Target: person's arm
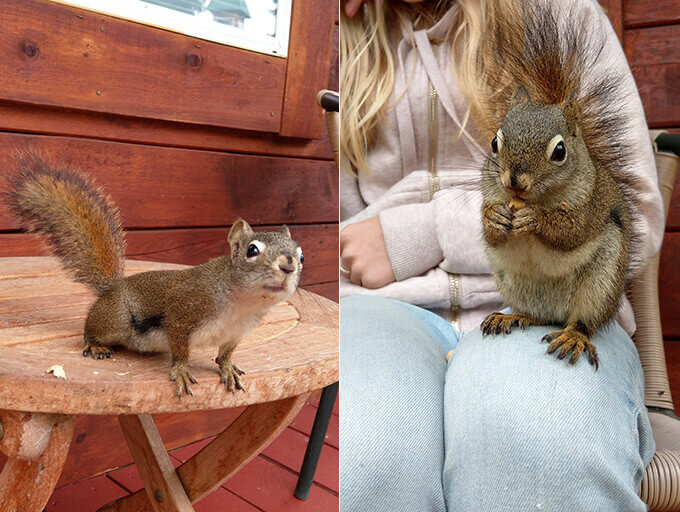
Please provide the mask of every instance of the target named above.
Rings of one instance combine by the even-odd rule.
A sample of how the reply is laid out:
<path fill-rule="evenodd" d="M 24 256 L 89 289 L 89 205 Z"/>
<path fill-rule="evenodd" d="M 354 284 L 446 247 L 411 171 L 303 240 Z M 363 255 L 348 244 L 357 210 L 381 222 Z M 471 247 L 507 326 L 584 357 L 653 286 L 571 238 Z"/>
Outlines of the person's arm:
<path fill-rule="evenodd" d="M 340 280 L 340 297 L 355 295 L 370 295 L 397 300 L 427 308 L 436 308 L 447 309 L 451 306 L 448 274 L 440 269 L 434 268 L 423 274 L 400 282 L 392 282 L 382 287 L 373 289 L 352 283 L 345 279 Z"/>
<path fill-rule="evenodd" d="M 446 189 L 437 193 L 431 202 L 405 205 L 385 210 L 380 213 L 380 219 L 387 250 L 396 279 L 401 280 L 418 275 L 437 265 L 448 272 L 459 274 L 479 274 L 490 273 L 484 250 L 480 212 L 481 206 L 481 192 L 477 190 Z"/>
<path fill-rule="evenodd" d="M 437 266 L 443 260 L 443 253 L 438 241 L 435 222 L 434 201 L 426 203 L 419 203 L 403 205 L 385 210 L 379 213 L 379 219 L 387 253 L 395 279 L 400 282 L 410 277 L 417 276 Z"/>
<path fill-rule="evenodd" d="M 371 295 L 398 300 L 430 309 L 449 309 L 453 306 L 463 309 L 473 309 L 481 307 L 497 306 L 502 303 L 502 299 L 497 289 L 493 276 L 487 274 L 479 275 L 461 275 L 453 277 L 458 281 L 458 287 L 455 297 L 452 293 L 450 274 L 439 268 L 434 268 L 421 275 L 409 278 L 403 281 L 391 283 L 378 289 L 369 289 L 352 283 L 343 279 L 340 286 L 340 296 L 361 295 Z"/>
<path fill-rule="evenodd" d="M 340 221 L 346 220 L 356 215 L 366 208 L 366 204 L 361 195 L 357 178 L 349 174 L 348 172 L 341 168 L 340 171 Z"/>
<path fill-rule="evenodd" d="M 340 246 L 343 268 L 350 271 L 353 283 L 370 288 L 378 288 L 395 280 L 400 281 L 420 275 L 437 266 L 450 273 L 463 274 L 481 274 L 490 273 L 482 243 L 480 214 L 481 196 L 479 190 L 451 189 L 439 191 L 431 202 L 402 204 L 377 212 L 370 206 L 341 225 Z M 382 200 L 388 203 L 389 195 Z M 372 209 L 373 216 L 366 215 Z"/>

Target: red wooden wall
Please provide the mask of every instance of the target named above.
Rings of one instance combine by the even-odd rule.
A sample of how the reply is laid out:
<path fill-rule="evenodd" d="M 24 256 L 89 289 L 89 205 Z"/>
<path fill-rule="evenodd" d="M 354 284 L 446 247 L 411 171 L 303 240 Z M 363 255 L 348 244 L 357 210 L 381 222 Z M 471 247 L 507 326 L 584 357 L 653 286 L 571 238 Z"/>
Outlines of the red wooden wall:
<path fill-rule="evenodd" d="M 128 258 L 198 265 L 227 251 L 226 235 L 236 217 L 246 218 L 256 229 L 272 229 L 286 223 L 306 254 L 302 287 L 337 300 L 338 175 L 324 129 L 322 111 L 314 102 L 315 93 L 322 88 L 338 89 L 336 0 L 294 0 L 289 57 L 285 59 L 242 50 L 43 0 L 5 0 L 0 11 L 0 52 L 0 174 L 8 173 L 11 149 L 34 147 L 51 156 L 53 160 L 78 167 L 97 178 L 121 209 L 128 240 Z M 93 417 L 78 419 L 74 441 L 60 486 L 132 461 L 115 418 Z M 221 431 L 238 411 L 157 416 L 158 427 L 168 447 L 176 447 Z M 41 242 L 21 231 L 0 204 L 0 257 L 46 254 Z"/>
<path fill-rule="evenodd" d="M 623 43 L 624 49 L 641 94 L 649 127 L 680 133 L 680 95 L 677 88 L 680 83 L 680 0 L 603 0 L 602 4 L 608 9 L 608 13 Z M 676 412 L 680 414 L 680 197 L 680 177 L 678 175 L 669 214 L 661 256 L 661 266 L 659 279 L 662 323 L 671 382 L 672 394 L 675 398 Z"/>

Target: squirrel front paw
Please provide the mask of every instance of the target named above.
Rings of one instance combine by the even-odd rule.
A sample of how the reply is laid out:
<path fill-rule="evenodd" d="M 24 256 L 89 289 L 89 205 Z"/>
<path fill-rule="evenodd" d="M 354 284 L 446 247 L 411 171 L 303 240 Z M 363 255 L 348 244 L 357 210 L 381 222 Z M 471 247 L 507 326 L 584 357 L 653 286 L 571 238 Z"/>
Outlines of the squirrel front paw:
<path fill-rule="evenodd" d="M 220 372 L 221 382 L 225 384 L 228 390 L 235 394 L 237 388 L 238 390 L 246 391 L 240 379 L 240 376 L 246 374 L 232 363 L 225 363 L 220 366 Z"/>
<path fill-rule="evenodd" d="M 483 218 L 484 233 L 487 240 L 490 244 L 494 245 L 505 240 L 513 228 L 513 213 L 507 204 L 495 204 L 484 207 Z"/>
<path fill-rule="evenodd" d="M 481 331 L 484 336 L 489 335 L 510 334 L 512 328 L 518 326 L 523 330 L 528 326 L 532 325 L 534 321 L 530 316 L 522 314 L 505 314 L 498 312 L 494 312 L 487 316 L 481 325 Z"/>
<path fill-rule="evenodd" d="M 557 356 L 558 359 L 564 359 L 569 352 L 573 352 L 568 362 L 572 364 L 577 362 L 583 352 L 587 353 L 589 362 L 597 370 L 599 366 L 599 360 L 596 348 L 594 344 L 590 342 L 588 336 L 574 328 L 569 326 L 561 330 L 550 332 L 543 337 L 542 341 L 549 343 L 547 353 L 552 354 L 559 348 L 560 350 Z"/>
<path fill-rule="evenodd" d="M 176 389 L 178 397 L 181 398 L 183 392 L 192 396 L 191 384 L 197 384 L 197 382 L 185 364 L 177 364 L 172 367 L 170 375 L 171 381 L 176 382 Z"/>
<path fill-rule="evenodd" d="M 527 206 L 515 212 L 512 221 L 512 232 L 515 234 L 533 233 L 537 226 L 535 211 L 532 207 Z"/>

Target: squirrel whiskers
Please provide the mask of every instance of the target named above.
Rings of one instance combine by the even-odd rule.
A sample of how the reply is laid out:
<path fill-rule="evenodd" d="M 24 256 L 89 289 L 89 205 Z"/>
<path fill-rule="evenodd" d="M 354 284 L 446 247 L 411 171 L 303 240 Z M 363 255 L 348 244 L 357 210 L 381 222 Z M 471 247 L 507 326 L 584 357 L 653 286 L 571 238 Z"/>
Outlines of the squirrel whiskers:
<path fill-rule="evenodd" d="M 491 313 L 481 326 L 484 334 L 509 333 L 513 327 L 556 323 L 565 327 L 545 335 L 549 354 L 558 350 L 560 360 L 570 354 L 572 364 L 585 352 L 593 365 L 598 366 L 597 350 L 590 340 L 597 331 L 613 318 L 619 307 L 627 272 L 640 264 L 629 259 L 634 238 L 632 216 L 637 214 L 627 167 L 634 150 L 632 142 L 623 135 L 628 123 L 615 99 L 624 96 L 617 91 L 625 77 L 605 67 L 606 31 L 597 25 L 598 13 L 551 2 L 526 0 L 518 2 L 512 16 L 490 25 L 479 61 L 485 70 L 477 101 L 471 108 L 482 132 L 495 133 L 482 175 L 482 217 L 488 259 L 505 304 L 513 308 L 513 314 Z"/>
<path fill-rule="evenodd" d="M 519 87 L 524 87 L 533 101 L 549 104 L 564 105 L 571 98 L 578 107 L 578 125 L 591 159 L 606 169 L 616 182 L 627 203 L 632 217 L 639 215 L 632 184 L 635 177 L 629 173 L 629 165 L 635 150 L 626 137 L 630 123 L 620 107 L 624 77 L 621 71 L 606 66 L 606 37 L 602 19 L 593 12 L 584 12 L 579 2 L 566 2 L 558 4 L 544 0 L 518 0 L 502 10 L 502 16 L 489 20 L 479 49 L 476 88 L 470 105 L 471 115 L 481 136 L 491 140 L 508 112 L 512 96 Z M 634 259 L 637 254 L 638 236 L 633 231 L 628 272 L 635 273 L 644 262 Z M 592 5 L 593 11 L 600 8 Z"/>
<path fill-rule="evenodd" d="M 245 390 L 240 378 L 245 373 L 230 361 L 232 353 L 243 338 L 273 306 L 291 296 L 297 288 L 303 261 L 302 251 L 285 226 L 276 232 L 256 232 L 242 219 L 236 220 L 228 235 L 231 255 L 215 258 L 201 265 L 183 270 L 151 271 L 124 277 L 124 237 L 117 210 L 108 197 L 87 177 L 71 169 L 55 169 L 38 154 L 20 154 L 17 159 L 18 173 L 11 179 L 6 197 L 12 211 L 32 231 L 46 238 L 63 265 L 77 280 L 93 289 L 98 297 L 90 309 L 85 322 L 83 355 L 99 359 L 108 358 L 114 353 L 110 347 L 119 346 L 138 352 L 170 352 L 172 356 L 171 380 L 176 381 L 177 395 L 192 394 L 191 384 L 196 382 L 188 367 L 191 347 L 212 345 L 218 349 L 216 361 L 222 381 L 230 391 Z"/>

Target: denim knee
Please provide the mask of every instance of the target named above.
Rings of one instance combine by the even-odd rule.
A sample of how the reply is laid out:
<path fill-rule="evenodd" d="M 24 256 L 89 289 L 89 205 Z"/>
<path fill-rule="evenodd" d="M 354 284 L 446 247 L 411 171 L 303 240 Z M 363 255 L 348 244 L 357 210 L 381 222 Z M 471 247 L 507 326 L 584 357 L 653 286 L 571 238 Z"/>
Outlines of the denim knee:
<path fill-rule="evenodd" d="M 430 317 L 423 315 L 413 306 L 390 300 L 372 297 L 354 296 L 341 300 L 341 329 L 340 396 L 342 413 L 340 419 L 340 486 L 343 512 L 375 511 L 396 512 L 411 510 L 441 512 L 445 511 L 441 477 L 444 453 L 443 437 L 443 393 L 446 364 L 436 341 L 438 333 L 427 321 Z"/>
<path fill-rule="evenodd" d="M 340 345 L 347 350 L 352 350 L 352 340 L 370 333 L 371 339 L 382 346 L 387 345 L 392 350 L 406 350 L 410 352 L 423 349 L 429 351 L 439 347 L 438 354 L 444 356 L 457 344 L 459 332 L 448 322 L 439 316 L 424 308 L 396 300 L 366 295 L 353 295 L 340 299 L 341 319 L 341 332 Z"/>
<path fill-rule="evenodd" d="M 646 510 L 636 494 L 645 465 L 651 458 L 654 447 L 642 398 L 639 361 L 630 349 L 630 339 L 624 339 L 620 330 L 612 329 L 597 335 L 594 341 L 606 364 L 597 371 L 583 358 L 574 366 L 545 353 L 545 347 L 539 341 L 550 328 L 534 327 L 506 336 L 483 338 L 477 330 L 461 340 L 447 371 L 445 397 L 445 431 L 446 457 L 444 473 L 444 487 L 449 510 Z"/>

